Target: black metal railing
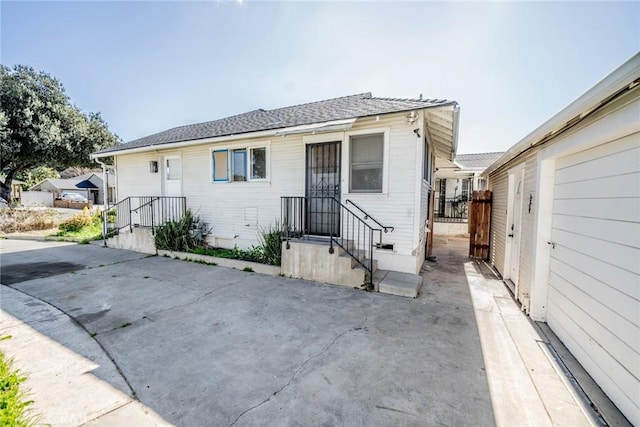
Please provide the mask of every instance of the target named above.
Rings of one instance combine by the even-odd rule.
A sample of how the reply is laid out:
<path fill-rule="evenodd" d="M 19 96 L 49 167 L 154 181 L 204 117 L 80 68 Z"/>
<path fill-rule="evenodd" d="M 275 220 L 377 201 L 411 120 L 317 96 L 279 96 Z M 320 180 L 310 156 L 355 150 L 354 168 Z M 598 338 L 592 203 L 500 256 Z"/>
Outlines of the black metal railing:
<path fill-rule="evenodd" d="M 180 220 L 186 211 L 186 197 L 160 196 L 131 196 L 124 199 L 108 209 L 104 213 L 104 219 L 106 226 L 106 236 L 116 234 L 120 230 L 127 227 L 131 230 L 135 227 L 144 227 L 151 228 L 154 234 L 155 228 L 169 221 Z"/>
<path fill-rule="evenodd" d="M 467 222 L 468 218 L 468 207 L 469 201 L 466 197 L 444 198 L 436 197 L 435 201 L 434 218 L 434 222 Z"/>
<path fill-rule="evenodd" d="M 390 225 L 384 225 L 380 224 L 380 222 L 370 215 L 363 209 L 359 206 L 355 204 L 352 200 L 347 199 L 344 203 L 350 203 L 365 217 L 361 219 L 363 219 L 366 221 L 371 221 L 375 223 L 380 229 L 386 233 L 395 230 L 395 227 L 391 227 Z M 382 240 L 382 236 L 380 236 L 380 240 Z"/>
<path fill-rule="evenodd" d="M 313 203 L 319 201 L 326 210 L 323 214 L 324 219 L 329 221 L 328 227 L 321 228 L 328 232 L 321 234 L 329 238 L 329 252 L 333 254 L 335 245 L 339 247 L 361 266 L 365 269 L 365 285 L 367 289 L 373 289 L 373 253 L 374 247 L 381 245 L 382 233 L 395 230 L 393 227 L 381 225 L 356 205 L 357 210 L 361 212 L 360 215 L 333 197 L 299 197 L 281 197 L 281 217 L 287 250 L 291 239 L 304 238 L 314 234 L 313 229 L 314 218 L 310 218 L 309 206 Z M 380 228 L 371 226 L 366 220 L 373 220 Z M 375 238 L 379 235 L 379 240 Z"/>

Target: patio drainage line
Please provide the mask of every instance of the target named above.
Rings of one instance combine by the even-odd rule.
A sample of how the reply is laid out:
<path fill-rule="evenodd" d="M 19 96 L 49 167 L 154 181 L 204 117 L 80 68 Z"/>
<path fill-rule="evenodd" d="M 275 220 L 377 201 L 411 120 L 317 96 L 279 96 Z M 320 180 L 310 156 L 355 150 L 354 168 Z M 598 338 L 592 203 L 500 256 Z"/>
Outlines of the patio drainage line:
<path fill-rule="evenodd" d="M 120 375 L 130 390 L 130 397 L 135 400 L 139 401 L 137 394 L 130 383 L 115 360 L 109 352 L 86 328 L 71 315 L 64 310 L 58 307 L 54 304 L 47 301 L 41 299 L 22 290 L 13 287 L 9 287 L 12 289 L 24 294 L 28 296 L 44 303 L 52 307 L 61 312 L 69 318 L 71 319 L 72 323 L 78 326 L 89 335 L 90 338 L 95 341 L 106 356 L 110 359 L 119 375 Z"/>

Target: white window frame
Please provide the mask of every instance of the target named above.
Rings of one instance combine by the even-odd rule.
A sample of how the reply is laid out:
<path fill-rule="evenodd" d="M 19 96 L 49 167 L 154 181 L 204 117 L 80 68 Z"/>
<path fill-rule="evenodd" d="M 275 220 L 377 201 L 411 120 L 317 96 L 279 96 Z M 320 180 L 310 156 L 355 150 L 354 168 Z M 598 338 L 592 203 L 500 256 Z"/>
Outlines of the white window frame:
<path fill-rule="evenodd" d="M 270 182 L 271 174 L 271 141 L 255 141 L 257 142 L 233 144 L 221 146 L 210 147 L 209 152 L 209 168 L 210 182 L 213 184 L 241 184 L 263 182 Z M 253 179 L 251 176 L 251 150 L 264 147 L 266 152 L 265 159 L 265 171 L 266 177 Z M 246 181 L 233 181 L 233 150 L 246 150 Z M 227 170 L 228 172 L 226 180 L 214 180 L 214 170 L 213 153 L 218 151 L 227 151 Z"/>
<path fill-rule="evenodd" d="M 342 175 L 346 185 L 343 186 L 343 194 L 355 197 L 376 197 L 388 195 L 389 177 L 389 142 L 390 128 L 385 127 L 379 128 L 371 128 L 355 131 L 345 132 L 345 136 L 343 145 L 342 168 Z M 383 152 L 382 175 L 382 188 L 381 192 L 351 192 L 351 177 L 350 173 L 351 161 L 351 136 L 375 135 L 373 134 L 383 134 Z"/>

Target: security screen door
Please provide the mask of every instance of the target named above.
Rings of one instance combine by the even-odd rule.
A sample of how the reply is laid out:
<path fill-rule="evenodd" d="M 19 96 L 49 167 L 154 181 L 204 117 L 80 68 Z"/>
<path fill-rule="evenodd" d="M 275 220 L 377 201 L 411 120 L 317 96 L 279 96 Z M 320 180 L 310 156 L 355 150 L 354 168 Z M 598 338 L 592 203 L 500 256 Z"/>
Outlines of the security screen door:
<path fill-rule="evenodd" d="M 329 143 L 311 144 L 306 146 L 306 189 L 305 194 L 307 198 L 306 211 L 309 234 L 320 236 L 330 235 L 333 228 L 333 235 L 339 235 L 340 225 L 340 211 L 339 206 L 333 199 L 340 201 L 341 152 L 340 148 L 341 142 L 327 142 Z"/>

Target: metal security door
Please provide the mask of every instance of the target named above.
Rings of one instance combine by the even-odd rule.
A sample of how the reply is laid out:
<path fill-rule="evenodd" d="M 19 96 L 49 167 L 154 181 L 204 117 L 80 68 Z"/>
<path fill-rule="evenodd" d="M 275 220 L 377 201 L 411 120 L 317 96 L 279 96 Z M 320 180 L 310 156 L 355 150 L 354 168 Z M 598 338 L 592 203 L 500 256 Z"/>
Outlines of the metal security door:
<path fill-rule="evenodd" d="M 326 236 L 331 234 L 335 236 L 339 235 L 340 225 L 340 209 L 335 200 L 340 201 L 340 171 L 341 157 L 340 142 L 328 142 L 330 143 L 312 144 L 306 146 L 306 189 L 305 194 L 307 198 L 306 208 L 307 222 L 309 229 L 309 234 L 313 235 Z"/>

